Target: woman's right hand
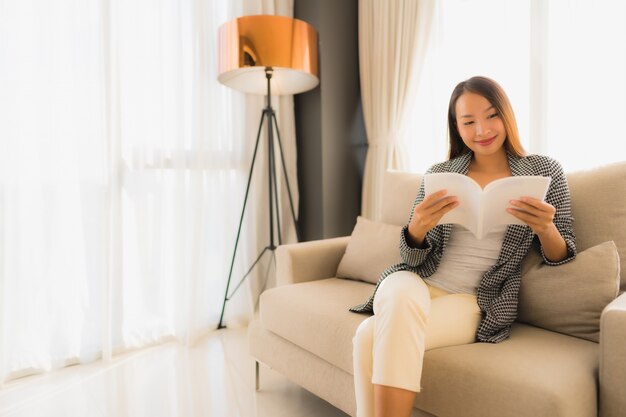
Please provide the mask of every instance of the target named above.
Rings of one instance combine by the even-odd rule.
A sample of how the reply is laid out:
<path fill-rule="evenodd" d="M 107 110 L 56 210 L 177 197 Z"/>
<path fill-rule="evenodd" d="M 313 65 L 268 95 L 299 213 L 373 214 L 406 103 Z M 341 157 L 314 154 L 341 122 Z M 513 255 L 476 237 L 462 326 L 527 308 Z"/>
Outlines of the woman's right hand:
<path fill-rule="evenodd" d="M 453 196 L 446 196 L 447 190 L 441 190 L 425 197 L 423 201 L 414 207 L 413 215 L 408 227 L 408 233 L 412 246 L 419 247 L 423 246 L 426 233 L 436 226 L 440 219 L 447 213 L 459 205 L 457 197 Z"/>

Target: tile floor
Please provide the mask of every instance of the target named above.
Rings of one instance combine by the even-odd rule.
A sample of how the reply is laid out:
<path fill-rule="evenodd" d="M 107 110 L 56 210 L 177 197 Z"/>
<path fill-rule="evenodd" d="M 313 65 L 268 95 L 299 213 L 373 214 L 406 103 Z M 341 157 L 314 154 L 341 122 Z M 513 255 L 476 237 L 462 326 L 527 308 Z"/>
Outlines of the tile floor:
<path fill-rule="evenodd" d="M 117 357 L 112 363 L 105 365 L 100 362 L 66 368 L 46 375 L 21 379 L 6 385 L 0 392 L 0 416 L 25 417 L 266 417 L 348 417 L 345 414 L 261 364 L 261 390 L 256 393 L 254 385 L 254 362 L 247 352 L 246 329 L 224 329 L 210 333 L 193 346 L 185 347 L 177 343 L 170 343 Z"/>

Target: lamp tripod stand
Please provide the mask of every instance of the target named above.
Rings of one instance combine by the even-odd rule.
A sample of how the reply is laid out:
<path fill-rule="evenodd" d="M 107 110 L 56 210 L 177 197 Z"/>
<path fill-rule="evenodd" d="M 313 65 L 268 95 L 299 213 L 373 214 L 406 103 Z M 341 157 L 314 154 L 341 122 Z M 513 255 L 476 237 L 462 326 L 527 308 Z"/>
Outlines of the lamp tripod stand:
<path fill-rule="evenodd" d="M 226 302 L 230 300 L 265 254 L 271 252 L 274 259 L 276 247 L 275 231 L 278 245 L 282 244 L 280 221 L 278 188 L 274 145 L 274 128 L 276 132 L 276 141 L 278 145 L 282 169 L 288 194 L 291 213 L 298 241 L 300 237 L 294 209 L 292 196 L 289 184 L 280 137 L 276 116 L 271 103 L 271 81 L 273 73 L 272 67 L 265 67 L 265 73 L 267 88 L 267 105 L 263 110 L 259 126 L 246 188 L 239 224 L 235 242 L 220 318 L 217 329 L 221 329 L 227 327 L 223 324 Z M 266 122 L 267 126 L 268 178 L 269 216 L 269 244 L 262 250 L 253 263 L 230 294 L 229 293 L 238 246 L 254 168 L 264 122 Z M 274 219 L 276 223 L 276 229 L 274 225 Z"/>

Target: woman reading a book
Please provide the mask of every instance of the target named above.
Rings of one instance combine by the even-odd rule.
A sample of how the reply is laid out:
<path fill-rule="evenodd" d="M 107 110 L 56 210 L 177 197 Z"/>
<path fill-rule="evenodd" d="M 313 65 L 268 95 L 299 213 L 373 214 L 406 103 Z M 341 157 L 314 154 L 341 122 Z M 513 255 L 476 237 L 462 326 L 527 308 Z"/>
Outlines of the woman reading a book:
<path fill-rule="evenodd" d="M 483 188 L 492 181 L 512 176 L 531 175 L 552 178 L 544 201 L 523 196 L 512 200 L 505 210 L 523 223 L 492 230 L 482 239 L 477 239 L 471 232 L 455 224 L 438 224 L 442 217 L 459 205 L 457 198 L 443 190 L 425 196 L 423 180 L 407 225 L 403 228 L 400 241 L 400 250 L 403 263 L 392 266 L 383 272 L 374 293 L 366 303 L 352 308 L 355 313 L 375 313 L 360 325 L 354 338 L 354 374 L 358 417 L 410 416 L 416 393 L 420 391 L 424 351 L 432 348 L 476 342 L 498 343 L 508 338 L 511 326 L 516 317 L 518 293 L 521 280 L 521 262 L 532 245 L 537 245 L 546 264 L 557 265 L 568 262 L 576 256 L 575 240 L 567 181 L 560 163 L 545 156 L 527 155 L 521 145 L 514 114 L 505 92 L 495 81 L 484 77 L 474 77 L 458 84 L 452 93 L 448 111 L 449 157 L 447 161 L 433 165 L 425 174 L 447 172 L 464 174 L 476 181 Z"/>

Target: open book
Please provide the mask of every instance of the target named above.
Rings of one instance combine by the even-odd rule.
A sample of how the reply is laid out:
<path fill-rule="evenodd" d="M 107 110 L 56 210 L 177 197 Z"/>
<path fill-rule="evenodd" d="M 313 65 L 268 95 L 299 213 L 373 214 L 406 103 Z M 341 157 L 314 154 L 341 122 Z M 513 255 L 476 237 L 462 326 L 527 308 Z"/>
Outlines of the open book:
<path fill-rule="evenodd" d="M 460 205 L 444 215 L 437 224 L 455 223 L 463 226 L 472 232 L 480 240 L 496 226 L 512 224 L 526 224 L 505 211 L 507 207 L 511 207 L 510 200 L 526 196 L 544 200 L 548 189 L 551 178 L 539 176 L 514 176 L 494 180 L 482 190 L 478 183 L 466 175 L 455 173 L 436 173 L 424 175 L 425 196 L 443 189 L 448 191 L 447 196 L 457 196 Z"/>

